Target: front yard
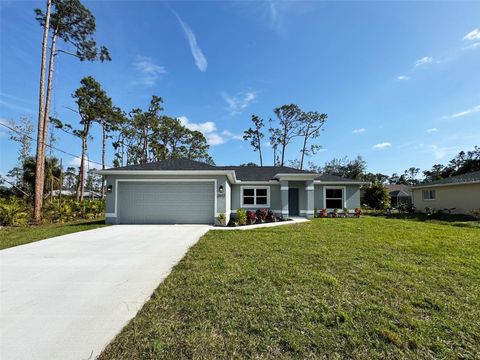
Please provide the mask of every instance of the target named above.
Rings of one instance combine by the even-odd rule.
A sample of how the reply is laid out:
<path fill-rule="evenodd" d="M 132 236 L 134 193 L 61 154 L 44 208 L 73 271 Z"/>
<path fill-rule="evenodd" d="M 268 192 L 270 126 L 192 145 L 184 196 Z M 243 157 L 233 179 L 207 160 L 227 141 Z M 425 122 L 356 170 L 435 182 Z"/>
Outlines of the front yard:
<path fill-rule="evenodd" d="M 480 229 L 453 223 L 432 223 L 407 220 L 365 217 L 358 219 L 317 219 L 309 223 L 246 231 L 211 231 L 194 246 L 155 292 L 151 299 L 101 355 L 99 359 L 206 358 L 356 358 L 360 359 L 411 358 L 477 358 L 480 351 Z"/>
<path fill-rule="evenodd" d="M 53 237 L 96 228 L 100 227 L 107 226 L 104 220 L 80 220 L 63 224 L 49 224 L 36 226 L 14 227 L 10 227 L 0 228 L 0 250 L 11 247 L 25 244 Z"/>

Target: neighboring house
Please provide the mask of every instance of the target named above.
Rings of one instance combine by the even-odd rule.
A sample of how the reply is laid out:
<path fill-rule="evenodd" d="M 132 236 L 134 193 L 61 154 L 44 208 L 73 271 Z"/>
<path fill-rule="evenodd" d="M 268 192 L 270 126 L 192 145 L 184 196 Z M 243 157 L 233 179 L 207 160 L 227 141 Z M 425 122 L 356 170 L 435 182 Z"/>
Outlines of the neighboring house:
<path fill-rule="evenodd" d="M 447 210 L 453 213 L 458 213 L 469 214 L 472 209 L 480 208 L 480 171 L 459 175 L 419 185 L 412 188 L 413 203 L 417 211 L 424 212 L 426 208 L 433 208 L 439 210 Z"/>
<path fill-rule="evenodd" d="M 385 186 L 390 195 L 390 201 L 391 207 L 398 207 L 403 204 L 407 204 L 407 205 L 412 203 L 412 195 L 411 186 L 402 184 L 390 184 Z"/>
<path fill-rule="evenodd" d="M 59 190 L 55 190 L 54 189 L 53 194 L 54 197 L 58 197 L 59 193 L 62 195 L 60 196 L 75 197 L 76 195 L 76 191 L 72 190 L 62 190 L 61 193 L 60 192 Z M 91 193 L 88 191 L 84 191 L 84 198 L 87 199 L 91 198 L 96 199 L 100 199 L 102 198 L 102 194 L 98 192 L 92 191 Z"/>
<path fill-rule="evenodd" d="M 235 214 L 238 208 L 251 209 L 267 208 L 284 217 L 291 216 L 304 216 L 310 218 L 314 216 L 314 209 L 326 208 L 331 209 L 338 208 L 341 212 L 343 208 L 353 209 L 360 206 L 360 186 L 365 183 L 334 176 L 322 176 L 318 174 L 287 167 L 274 167 L 214 166 L 190 160 L 177 159 L 153 163 L 129 166 L 97 171 L 98 174 L 105 175 L 107 183 L 106 210 L 106 222 L 115 224 L 130 223 L 200 223 L 213 224 L 220 213 L 224 213 L 228 219 Z"/>

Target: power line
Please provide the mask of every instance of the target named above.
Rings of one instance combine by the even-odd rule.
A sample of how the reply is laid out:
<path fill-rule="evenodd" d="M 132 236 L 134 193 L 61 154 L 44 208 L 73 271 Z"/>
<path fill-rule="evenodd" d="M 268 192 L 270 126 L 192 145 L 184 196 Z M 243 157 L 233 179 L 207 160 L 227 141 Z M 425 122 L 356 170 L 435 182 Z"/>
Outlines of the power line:
<path fill-rule="evenodd" d="M 1 122 L 0 121 L 0 125 L 3 126 L 8 129 L 22 135 L 27 136 L 30 140 L 35 141 L 37 141 L 37 139 L 31 136 L 5 124 Z M 77 158 L 81 160 L 82 158 L 83 157 L 68 152 L 53 146 L 49 144 L 44 144 L 48 147 L 55 150 L 70 156 Z M 103 165 L 99 162 L 94 161 L 87 158 L 87 162 L 93 163 L 101 166 Z"/>

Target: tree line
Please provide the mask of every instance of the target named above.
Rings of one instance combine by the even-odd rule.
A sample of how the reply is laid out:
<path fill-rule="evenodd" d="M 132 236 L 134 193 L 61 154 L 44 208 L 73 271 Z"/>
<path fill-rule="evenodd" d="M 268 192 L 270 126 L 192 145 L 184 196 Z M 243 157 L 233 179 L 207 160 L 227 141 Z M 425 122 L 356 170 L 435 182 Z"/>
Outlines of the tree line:
<path fill-rule="evenodd" d="M 300 169 L 304 168 L 306 158 L 317 153 L 321 146 L 313 142 L 319 137 L 328 118 L 327 114 L 314 111 L 305 112 L 297 104 L 287 104 L 273 109 L 274 119 L 271 118 L 267 121 L 269 126 L 267 130 L 268 138 L 268 143 L 273 152 L 273 166 L 286 166 L 286 161 L 287 149 L 291 143 L 296 138 L 301 138 L 302 145 L 300 151 L 300 158 L 289 162 L 289 165 L 294 166 Z M 251 120 L 253 126 L 244 131 L 243 139 L 250 142 L 252 149 L 259 154 L 259 164 L 263 167 L 262 141 L 265 136 L 265 124 L 264 119 L 257 115 L 252 115 Z"/>

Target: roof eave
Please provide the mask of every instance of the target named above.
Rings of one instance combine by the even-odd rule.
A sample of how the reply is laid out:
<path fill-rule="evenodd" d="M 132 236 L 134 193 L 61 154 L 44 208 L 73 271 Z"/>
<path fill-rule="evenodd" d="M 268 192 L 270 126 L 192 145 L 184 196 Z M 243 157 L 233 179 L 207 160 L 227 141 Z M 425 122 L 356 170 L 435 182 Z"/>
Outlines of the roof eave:
<path fill-rule="evenodd" d="M 414 189 L 419 189 L 435 187 L 449 186 L 464 185 L 476 184 L 480 184 L 480 180 L 477 180 L 473 181 L 457 182 L 453 183 L 435 184 L 429 184 L 431 185 L 425 184 L 412 187 L 412 191 Z"/>

